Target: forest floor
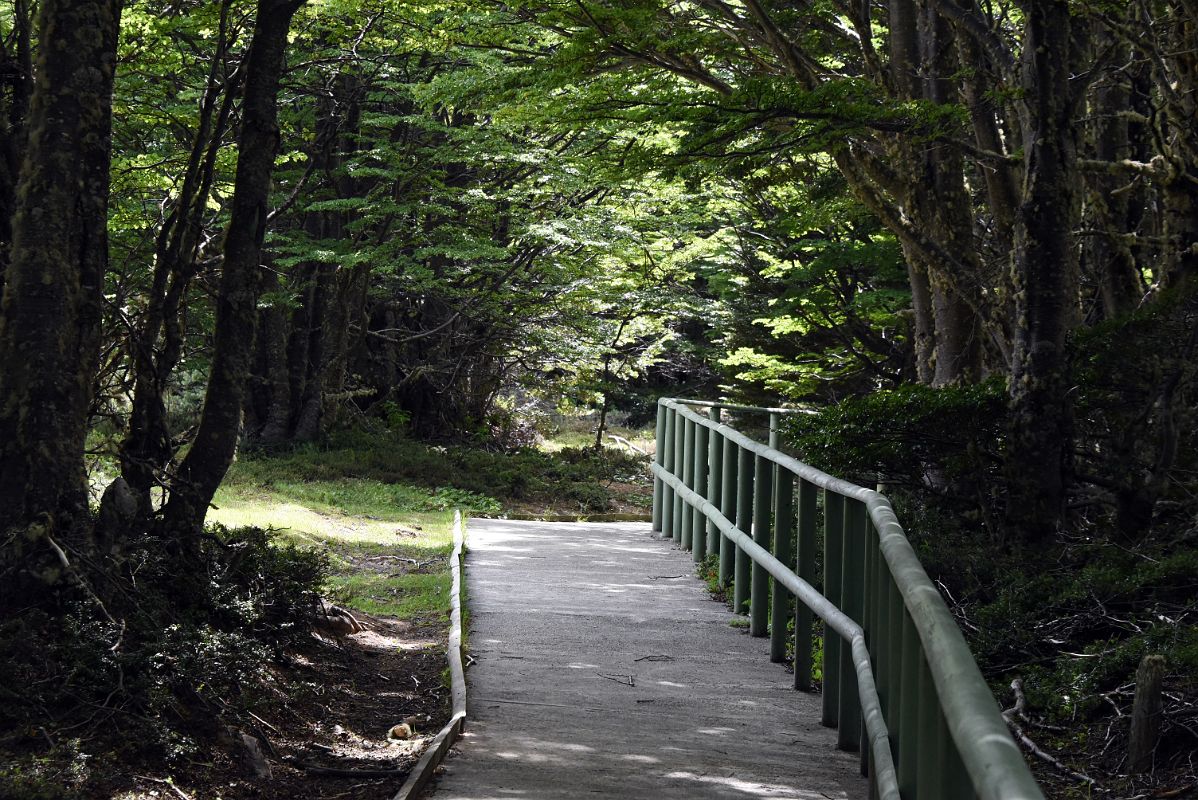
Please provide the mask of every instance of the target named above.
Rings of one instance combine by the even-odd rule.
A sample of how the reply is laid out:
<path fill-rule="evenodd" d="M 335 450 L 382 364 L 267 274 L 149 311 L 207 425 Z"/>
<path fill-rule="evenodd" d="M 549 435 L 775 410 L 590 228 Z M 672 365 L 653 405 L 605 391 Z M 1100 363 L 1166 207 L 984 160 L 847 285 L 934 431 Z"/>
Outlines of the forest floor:
<path fill-rule="evenodd" d="M 283 800 L 298 798 L 380 800 L 394 796 L 426 745 L 448 719 L 448 693 L 441 678 L 446 664 L 441 624 L 415 624 L 392 618 L 357 614 L 366 631 L 337 639 L 314 638 L 308 646 L 289 653 L 286 663 L 273 666 L 272 696 L 255 713 L 256 723 L 247 733 L 257 740 L 261 758 L 243 746 L 234 735 L 217 733 L 214 747 L 185 763 L 160 771 L 128 774 L 86 792 L 87 796 L 132 800 L 166 797 Z M 390 731 L 407 719 L 412 733 L 401 738 L 389 737 Z"/>
<path fill-rule="evenodd" d="M 250 455 L 237 461 L 217 496 L 208 521 L 232 528 L 251 526 L 272 529 L 278 543 L 320 549 L 330 560 L 326 598 L 353 613 L 366 630 L 337 638 L 318 635 L 271 670 L 275 680 L 248 733 L 261 744 L 260 760 L 227 736 L 215 736 L 218 746 L 175 771 L 134 775 L 96 791 L 119 800 L 171 797 L 234 800 L 289 798 L 384 798 L 393 796 L 429 741 L 449 717 L 449 693 L 445 681 L 450 509 L 461 506 L 488 515 L 551 518 L 582 515 L 645 518 L 651 498 L 645 457 L 621 445 L 591 459 L 584 447 L 591 434 L 581 431 L 548 440 L 535 450 L 501 454 L 476 449 L 435 447 L 385 434 L 366 447 L 358 435 L 287 453 Z M 413 730 L 409 738 L 396 738 L 392 732 L 404 722 Z M 635 431 L 621 431 L 640 446 L 647 444 Z M 445 461 L 465 468 L 444 471 Z"/>
<path fill-rule="evenodd" d="M 429 741 L 449 717 L 446 650 L 452 510 L 458 508 L 474 515 L 551 518 L 647 518 L 653 485 L 646 469 L 652 442 L 644 431 L 619 430 L 623 443 L 612 442 L 596 453 L 587 420 L 568 420 L 567 428 L 508 447 L 423 443 L 374 423 L 365 429 L 338 432 L 325 441 L 271 452 L 240 454 L 216 497 L 207 522 L 227 530 L 215 538 L 224 539 L 243 529 L 265 529 L 276 547 L 319 554 L 327 565 L 323 599 L 350 612 L 365 630 L 301 633 L 284 650 L 259 662 L 251 680 L 230 671 L 218 690 L 201 674 L 187 673 L 189 703 L 165 699 L 173 717 L 122 717 L 124 709 L 79 710 L 84 725 L 62 728 L 55 722 L 0 736 L 0 797 L 40 800 L 51 798 L 177 799 L 386 798 L 394 795 Z M 214 665 L 239 663 L 237 654 L 198 640 L 176 657 Z M 100 460 L 92 477 L 98 493 L 110 479 L 115 466 Z"/>

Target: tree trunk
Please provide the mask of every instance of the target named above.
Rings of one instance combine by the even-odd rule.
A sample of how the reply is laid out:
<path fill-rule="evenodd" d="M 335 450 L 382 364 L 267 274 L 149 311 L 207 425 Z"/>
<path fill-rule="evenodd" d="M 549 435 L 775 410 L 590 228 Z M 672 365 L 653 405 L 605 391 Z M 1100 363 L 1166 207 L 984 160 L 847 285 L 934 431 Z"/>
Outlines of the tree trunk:
<path fill-rule="evenodd" d="M 276 445 L 287 440 L 289 434 L 292 411 L 287 352 L 287 322 L 285 310 L 278 304 L 273 304 L 261 311 L 257 341 L 260 357 L 261 403 L 255 404 L 263 427 L 256 435 L 265 445 Z M 278 280 L 274 271 L 266 270 L 264 288 L 268 291 L 278 291 Z"/>
<path fill-rule="evenodd" d="M 1018 215 L 1012 265 L 1016 315 L 1012 372 L 1009 384 L 1012 426 L 1006 462 L 1010 492 L 1007 518 L 1014 533 L 1028 541 L 1041 540 L 1056 530 L 1063 513 L 1072 429 L 1072 409 L 1068 394 L 1067 335 L 1077 321 L 1077 257 L 1072 237 L 1078 218 L 1076 182 L 1076 147 L 1070 93 L 1071 20 L 1067 4 L 1058 0 L 1032 0 L 1027 4 L 1022 81 L 1028 111 L 1024 142 L 1025 175 L 1024 194 Z"/>
<path fill-rule="evenodd" d="M 1144 774 L 1152 771 L 1155 750 L 1159 739 L 1162 705 L 1162 685 L 1166 670 L 1166 659 L 1159 655 L 1148 655 L 1143 658 L 1137 670 L 1128 749 L 1128 771 L 1134 775 Z"/>
<path fill-rule="evenodd" d="M 88 498 L 83 456 L 92 381 L 98 357 L 103 284 L 107 266 L 107 220 L 111 135 L 111 105 L 120 9 L 117 0 L 43 0 L 38 17 L 40 51 L 29 119 L 29 132 L 13 221 L 13 239 L 0 323 L 0 533 L 0 583 L 6 592 L 57 581 L 58 559 L 50 560 L 46 540 L 85 528 Z"/>
<path fill-rule="evenodd" d="M 26 0 L 15 0 L 12 6 L 12 51 L 5 47 L 3 53 L 2 84 L 7 84 L 8 91 L 0 108 L 0 297 L 3 293 L 12 242 L 12 225 L 17 199 L 17 186 L 22 155 L 25 149 L 26 125 L 33 79 L 30 12 Z"/>
<path fill-rule="evenodd" d="M 1166 149 L 1170 175 L 1164 187 L 1164 231 L 1171 245 L 1167 255 L 1168 285 L 1179 287 L 1195 280 L 1198 275 L 1198 145 L 1194 140 L 1194 132 L 1198 126 L 1198 51 L 1193 43 L 1198 39 L 1198 21 L 1191 3 L 1180 0 L 1171 0 L 1167 13 L 1171 23 L 1168 62 L 1173 83 L 1168 111 L 1176 139 Z"/>
<path fill-rule="evenodd" d="M 1125 177 L 1105 173 L 1094 176 L 1087 203 L 1097 232 L 1086 241 L 1083 256 L 1087 273 L 1097 283 L 1102 319 L 1110 319 L 1128 313 L 1137 307 L 1145 292 L 1139 268 L 1132 250 L 1122 237 L 1136 228 L 1131 224 L 1129 195 L 1132 191 Z M 1094 87 L 1092 105 L 1094 158 L 1109 162 L 1137 158 L 1133 152 L 1126 112 L 1131 102 L 1131 92 L 1124 75 L 1112 75 Z M 1116 48 L 1118 63 L 1123 63 L 1128 57 L 1127 47 L 1106 30 L 1096 30 L 1094 51 L 1100 52 L 1108 48 Z"/>
<path fill-rule="evenodd" d="M 260 284 L 259 277 L 260 256 L 267 223 L 270 183 L 280 136 L 277 125 L 277 98 L 291 20 L 303 0 L 259 0 L 247 67 L 231 218 L 225 240 L 222 276 L 218 295 L 213 360 L 197 435 L 170 488 L 170 497 L 163 513 L 166 526 L 189 543 L 202 526 L 210 502 L 233 459 L 238 441 L 246 385 L 252 361 Z"/>
<path fill-rule="evenodd" d="M 154 271 L 147 306 L 131 339 L 134 385 L 128 429 L 119 451 L 122 475 L 138 503 L 141 516 L 151 514 L 151 492 L 176 454 L 165 406 L 165 393 L 168 382 L 183 353 L 184 333 L 181 318 L 184 298 L 197 270 L 195 262 L 220 147 L 232 113 L 234 97 L 242 75 L 240 70 L 225 78 L 219 72 L 227 57 L 229 1 L 225 0 L 221 9 L 220 34 L 198 113 L 197 126 L 179 194 L 156 239 Z"/>

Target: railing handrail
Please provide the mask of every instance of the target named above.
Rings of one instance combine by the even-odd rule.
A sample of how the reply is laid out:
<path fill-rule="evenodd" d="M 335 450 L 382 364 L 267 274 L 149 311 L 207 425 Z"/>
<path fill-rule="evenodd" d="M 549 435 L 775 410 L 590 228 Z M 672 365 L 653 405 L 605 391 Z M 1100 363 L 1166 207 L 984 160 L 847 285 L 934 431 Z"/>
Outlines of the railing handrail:
<path fill-rule="evenodd" d="M 719 401 L 673 398 L 662 398 L 673 402 L 689 406 L 706 408 L 717 407 L 727 410 L 751 413 L 762 413 L 783 415 L 796 414 L 814 415 L 820 413 L 813 408 L 797 407 L 760 407 Z"/>
<path fill-rule="evenodd" d="M 911 547 L 888 499 L 880 493 L 823 472 L 769 446 L 756 442 L 733 428 L 696 413 L 689 407 L 730 408 L 726 403 L 661 398 L 660 405 L 820 489 L 863 503 L 878 538 L 876 542 L 920 641 L 943 718 L 976 795 L 983 800 L 1044 800 L 954 619 Z M 861 627 L 723 515 L 719 508 L 689 487 L 663 463 L 661 446 L 653 474 L 704 516 L 810 608 L 851 645 L 872 750 L 889 735 L 876 730 L 882 712 L 872 713 L 878 701 L 864 639 L 856 640 Z M 882 784 L 889 759 L 875 759 L 875 776 L 880 792 L 888 788 Z M 864 651 L 864 664 L 860 664 L 859 651 Z"/>
<path fill-rule="evenodd" d="M 651 467 L 654 475 L 660 477 L 710 520 L 754 561 L 760 564 L 836 632 L 851 644 L 864 716 L 873 755 L 880 800 L 901 800 L 897 779 L 889 744 L 889 735 L 883 718 L 863 629 L 806 581 L 801 578 L 727 519 L 715 506 L 687 487 L 676 477 L 655 462 Z"/>

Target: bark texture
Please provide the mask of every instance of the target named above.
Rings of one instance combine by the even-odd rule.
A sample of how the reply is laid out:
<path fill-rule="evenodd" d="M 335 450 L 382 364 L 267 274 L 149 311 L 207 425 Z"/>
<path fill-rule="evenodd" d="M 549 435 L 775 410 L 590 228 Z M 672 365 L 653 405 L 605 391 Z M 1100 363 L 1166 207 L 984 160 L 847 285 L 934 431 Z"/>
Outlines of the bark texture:
<path fill-rule="evenodd" d="M 53 583 L 61 576 L 49 541 L 86 530 L 87 492 L 83 454 L 92 381 L 98 355 L 103 283 L 107 265 L 107 212 L 111 134 L 111 103 L 120 8 L 116 0 L 43 0 L 38 17 L 40 49 L 28 123 L 28 133 L 12 225 L 13 238 L 0 322 L 0 533 L 0 585 L 11 592 L 30 582 Z"/>
<path fill-rule="evenodd" d="M 1066 336 L 1077 321 L 1078 260 L 1072 237 L 1079 215 L 1076 181 L 1077 148 L 1070 91 L 1071 20 L 1067 4 L 1058 0 L 1034 0 L 1028 3 L 1022 76 L 1028 112 L 1024 134 L 1025 170 L 1023 199 L 1018 212 L 1012 268 L 1016 315 L 1010 392 L 1012 428 L 1008 452 L 1010 491 L 1008 520 L 1016 536 L 1032 540 L 1052 534 L 1062 515 L 1073 417 L 1068 397 Z"/>
<path fill-rule="evenodd" d="M 170 487 L 170 496 L 163 513 L 166 527 L 188 541 L 201 529 L 208 506 L 235 455 L 253 353 L 260 282 L 261 251 L 268 219 L 268 200 L 275 155 L 278 148 L 277 99 L 291 20 L 303 1 L 260 0 L 248 59 L 231 217 L 223 250 L 223 267 L 218 296 L 213 360 L 200 421 L 195 440 Z"/>

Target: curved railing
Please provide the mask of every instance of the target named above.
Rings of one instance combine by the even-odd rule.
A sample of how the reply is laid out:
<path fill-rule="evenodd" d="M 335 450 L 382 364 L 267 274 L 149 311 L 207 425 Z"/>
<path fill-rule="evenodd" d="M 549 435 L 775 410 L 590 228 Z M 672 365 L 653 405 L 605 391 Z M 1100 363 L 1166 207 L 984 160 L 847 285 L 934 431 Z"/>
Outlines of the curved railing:
<path fill-rule="evenodd" d="M 749 613 L 751 635 L 771 637 L 770 660 L 785 660 L 788 625 L 769 622 L 794 619 L 794 684 L 798 689 L 811 689 L 813 614 L 838 636 L 824 636 L 822 723 L 838 729 L 838 747 L 862 752 L 862 770 L 873 782 L 873 797 L 896 800 L 1044 800 L 952 616 L 915 554 L 886 498 L 879 493 L 826 474 L 777 450 L 777 429 L 781 416 L 798 411 L 662 398 L 658 408 L 653 527 L 692 551 L 696 562 L 718 552 L 720 582 L 733 585 L 733 608 Z M 770 414 L 770 446 L 759 443 L 721 422 L 724 409 Z M 815 589 L 817 527 L 823 522 L 823 593 Z"/>

